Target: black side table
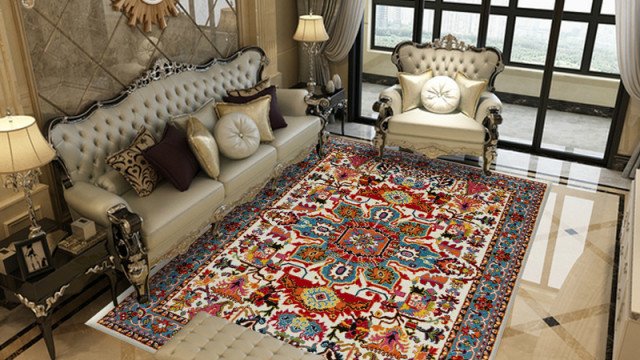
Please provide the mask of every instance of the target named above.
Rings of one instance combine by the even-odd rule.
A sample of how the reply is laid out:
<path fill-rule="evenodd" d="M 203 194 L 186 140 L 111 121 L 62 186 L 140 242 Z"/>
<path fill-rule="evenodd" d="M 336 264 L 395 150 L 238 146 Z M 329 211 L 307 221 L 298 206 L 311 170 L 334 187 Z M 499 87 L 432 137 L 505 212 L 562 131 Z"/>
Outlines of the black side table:
<path fill-rule="evenodd" d="M 325 130 L 331 115 L 339 117 L 341 122 L 341 131 L 344 136 L 344 122 L 346 117 L 347 101 L 345 98 L 344 89 L 340 89 L 332 93 L 327 93 L 317 87 L 313 93 L 309 93 L 304 97 L 307 104 L 307 114 L 321 117 L 321 130 L 318 135 L 318 142 L 316 146 L 317 153 L 320 157 L 324 155 L 323 150 L 325 141 L 329 134 Z M 306 88 L 306 84 L 298 83 L 292 88 Z"/>
<path fill-rule="evenodd" d="M 107 234 L 106 229 L 96 226 L 97 235 L 105 238 L 77 256 L 57 248 L 52 255 L 54 270 L 50 272 L 28 280 L 23 280 L 18 270 L 5 274 L 0 273 L 0 288 L 14 294 L 22 304 L 33 312 L 42 333 L 51 359 L 55 359 L 55 349 L 52 334 L 51 314 L 54 308 L 74 281 L 93 274 L 104 274 L 108 276 L 111 286 L 112 302 L 117 306 L 116 282 L 115 259 L 110 254 L 107 247 Z M 6 247 L 14 241 L 26 239 L 28 235 L 28 229 L 24 229 L 6 239 L 0 241 L 0 247 Z"/>

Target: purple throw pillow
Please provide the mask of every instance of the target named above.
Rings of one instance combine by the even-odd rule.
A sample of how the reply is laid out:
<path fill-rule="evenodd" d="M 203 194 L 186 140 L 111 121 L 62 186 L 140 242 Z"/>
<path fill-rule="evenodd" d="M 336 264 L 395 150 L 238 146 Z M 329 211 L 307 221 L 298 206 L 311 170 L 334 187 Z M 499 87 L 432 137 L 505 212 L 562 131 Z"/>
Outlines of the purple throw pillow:
<path fill-rule="evenodd" d="M 272 96 L 271 97 L 269 119 L 272 130 L 287 127 L 287 124 L 280 110 L 277 102 L 276 91 L 276 86 L 271 86 L 253 95 L 245 96 L 227 96 L 223 98 L 223 101 L 231 103 L 242 104 L 256 99 L 263 96 L 268 95 Z"/>
<path fill-rule="evenodd" d="M 155 145 L 143 151 L 143 156 L 155 169 L 160 174 L 171 182 L 175 188 L 181 191 L 186 191 L 199 170 L 199 164 L 190 149 L 186 135 L 180 130 L 174 126 L 168 124 L 165 129 L 163 139 Z"/>

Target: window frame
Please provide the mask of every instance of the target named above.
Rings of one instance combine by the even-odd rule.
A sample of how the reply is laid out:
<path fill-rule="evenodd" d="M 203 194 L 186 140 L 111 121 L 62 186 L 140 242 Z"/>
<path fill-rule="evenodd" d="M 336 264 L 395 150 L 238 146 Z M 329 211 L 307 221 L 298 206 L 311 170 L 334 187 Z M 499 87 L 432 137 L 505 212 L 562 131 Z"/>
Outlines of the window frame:
<path fill-rule="evenodd" d="M 487 13 L 485 6 L 489 6 L 487 0 L 483 0 L 481 4 L 473 4 L 453 3 L 442 0 L 429 1 L 421 0 L 372 0 L 370 25 L 370 49 L 379 51 L 392 52 L 393 48 L 375 45 L 376 15 L 376 5 L 396 6 L 414 8 L 413 41 L 419 43 L 433 40 L 441 37 L 441 20 L 443 11 L 463 12 L 479 14 L 481 18 L 478 33 L 478 41 L 474 46 L 483 47 L 486 40 L 489 15 L 499 15 L 506 16 L 506 25 L 502 54 L 506 65 L 521 68 L 544 70 L 546 66 L 511 61 L 516 18 L 523 17 L 538 19 L 553 20 L 554 10 L 522 8 L 517 6 L 518 0 L 509 0 L 509 6 L 501 6 L 491 5 Z M 608 78 L 620 78 L 619 74 L 590 70 L 598 27 L 601 24 L 615 25 L 615 15 L 601 14 L 603 0 L 592 0 L 591 13 L 563 11 L 562 20 L 578 22 L 587 24 L 587 29 L 580 67 L 579 69 L 553 66 L 553 70 L 569 73 Z M 433 39 L 422 39 L 423 12 L 427 9 L 434 10 L 434 19 L 432 31 Z"/>

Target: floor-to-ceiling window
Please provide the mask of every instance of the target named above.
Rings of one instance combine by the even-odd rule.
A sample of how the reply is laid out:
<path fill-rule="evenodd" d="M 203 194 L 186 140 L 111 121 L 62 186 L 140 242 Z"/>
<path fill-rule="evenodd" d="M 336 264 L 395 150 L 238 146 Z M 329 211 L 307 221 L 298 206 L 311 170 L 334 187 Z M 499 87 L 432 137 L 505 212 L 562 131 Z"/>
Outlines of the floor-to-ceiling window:
<path fill-rule="evenodd" d="M 370 0 L 366 11 L 362 50 L 363 88 L 361 114 L 365 120 L 376 116 L 371 107 L 379 91 L 395 81 L 396 70 L 389 56 L 395 44 L 407 40 L 426 42 L 450 33 L 470 44 L 478 46 L 493 46 L 502 50 L 507 68 L 496 80 L 496 91 L 504 103 L 504 122 L 500 129 L 502 146 L 543 154 L 603 164 L 615 142 L 612 130 L 617 124 L 613 121 L 616 102 L 624 93 L 620 88 L 615 45 L 614 0 L 388 0 Z"/>

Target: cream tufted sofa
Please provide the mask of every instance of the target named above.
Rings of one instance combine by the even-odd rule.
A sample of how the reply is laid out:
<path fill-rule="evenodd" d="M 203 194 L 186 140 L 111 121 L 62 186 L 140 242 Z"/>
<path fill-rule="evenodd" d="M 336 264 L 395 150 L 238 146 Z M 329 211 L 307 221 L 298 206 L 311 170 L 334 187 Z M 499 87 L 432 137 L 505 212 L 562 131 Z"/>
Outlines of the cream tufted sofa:
<path fill-rule="evenodd" d="M 201 171 L 186 192 L 179 192 L 168 182 L 162 182 L 149 197 L 140 198 L 132 189 L 121 195 L 115 194 L 97 186 L 97 182 L 110 168 L 105 162 L 106 157 L 128 146 L 141 126 L 146 126 L 160 140 L 167 122 L 179 115 L 193 112 L 209 102 L 221 100 L 228 90 L 248 88 L 260 81 L 263 68 L 267 61 L 264 52 L 258 48 L 243 48 L 228 59 L 212 61 L 203 65 L 193 65 L 158 62 L 115 99 L 95 104 L 83 114 L 54 119 L 50 122 L 48 138 L 55 149 L 63 178 L 64 196 L 73 217 L 85 217 L 109 228 L 108 210 L 121 204 L 142 218 L 142 239 L 148 255 L 147 267 L 182 252 L 210 224 L 216 221 L 235 204 L 248 199 L 271 177 L 286 165 L 299 159 L 316 145 L 324 123 L 320 117 L 307 115 L 306 90 L 277 89 L 278 102 L 289 126 L 274 131 L 275 141 L 262 144 L 252 156 L 241 160 L 232 160 L 221 157 L 221 174 L 216 182 Z M 200 119 L 211 131 L 215 122 L 215 115 L 211 109 L 209 119 Z"/>
<path fill-rule="evenodd" d="M 411 42 L 404 42 L 397 45 L 392 54 L 392 61 L 400 72 L 419 74 L 431 69 L 434 76 L 444 75 L 454 78 L 457 72 L 463 73 L 467 78 L 476 80 L 481 79 L 488 80 L 487 90 L 482 94 L 478 103 L 475 118 L 471 118 L 459 111 L 446 114 L 431 113 L 420 107 L 402 113 L 402 89 L 397 85 L 384 90 L 372 108 L 380 113 L 376 126 L 376 141 L 382 158 L 385 145 L 398 146 L 420 152 L 429 157 L 451 154 L 483 156 L 483 169 L 487 174 L 491 164 L 495 158 L 498 139 L 498 126 L 502 121 L 500 114 L 502 107 L 500 100 L 493 92 L 495 78 L 505 68 L 500 51 L 490 47 L 480 49 L 467 45 L 450 34 L 441 39 L 432 43 L 418 44 Z"/>

